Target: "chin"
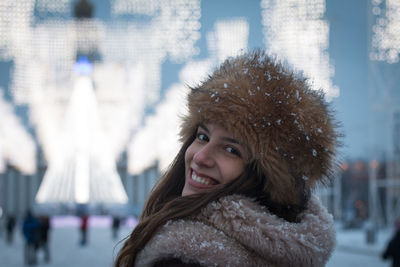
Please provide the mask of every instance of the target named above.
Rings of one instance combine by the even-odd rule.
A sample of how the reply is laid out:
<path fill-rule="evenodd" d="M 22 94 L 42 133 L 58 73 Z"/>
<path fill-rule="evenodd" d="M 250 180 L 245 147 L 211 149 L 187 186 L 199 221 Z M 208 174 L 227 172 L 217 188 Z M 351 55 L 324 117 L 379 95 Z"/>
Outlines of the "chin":
<path fill-rule="evenodd" d="M 182 194 L 180 195 L 184 196 L 188 196 L 197 193 L 192 191 L 194 190 L 189 189 L 186 185 L 185 185 L 182 191 Z"/>

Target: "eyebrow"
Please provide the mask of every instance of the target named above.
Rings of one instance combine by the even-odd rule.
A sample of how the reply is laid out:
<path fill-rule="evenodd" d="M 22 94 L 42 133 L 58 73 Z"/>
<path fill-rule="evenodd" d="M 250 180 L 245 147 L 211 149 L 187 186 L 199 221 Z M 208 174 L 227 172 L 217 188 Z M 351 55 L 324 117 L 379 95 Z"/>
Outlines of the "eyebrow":
<path fill-rule="evenodd" d="M 200 123 L 199 126 L 201 128 L 208 133 L 209 133 L 209 130 L 208 129 L 204 124 Z"/>
<path fill-rule="evenodd" d="M 241 143 L 235 139 L 228 137 L 222 137 L 221 139 L 224 141 L 239 145 L 241 145 Z M 199 124 L 200 129 L 201 128 L 208 134 L 210 133 L 209 129 L 203 124 L 201 124 L 203 123 Z"/>

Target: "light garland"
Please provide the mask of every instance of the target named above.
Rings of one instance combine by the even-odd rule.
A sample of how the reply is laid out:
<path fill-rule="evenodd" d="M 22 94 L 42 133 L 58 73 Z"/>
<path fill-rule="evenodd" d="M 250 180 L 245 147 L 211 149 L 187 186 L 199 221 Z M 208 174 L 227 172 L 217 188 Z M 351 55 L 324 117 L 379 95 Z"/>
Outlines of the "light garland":
<path fill-rule="evenodd" d="M 0 59 L 11 60 L 17 53 L 21 56 L 27 56 L 29 49 L 29 41 L 30 37 L 29 30 L 33 20 L 34 0 L 2 0 L 0 3 Z"/>
<path fill-rule="evenodd" d="M 13 166 L 25 174 L 34 174 L 36 170 L 36 146 L 32 137 L 28 133 L 13 111 L 12 105 L 3 99 L 2 91 L 0 89 L 0 167 L 0 173 L 6 171 L 6 165 L 7 163 Z"/>
<path fill-rule="evenodd" d="M 114 203 L 125 204 L 128 200 L 116 170 L 115 161 L 113 161 L 99 115 L 96 97 L 93 88 L 91 79 L 88 76 L 84 75 L 76 77 L 72 95 L 65 113 L 64 129 L 61 133 L 60 142 L 50 164 L 36 198 L 39 203 L 63 202 L 64 203 Z"/>
<path fill-rule="evenodd" d="M 147 117 L 143 126 L 139 129 L 132 139 L 128 147 L 128 171 L 132 174 L 139 174 L 157 162 L 160 169 L 164 171 L 173 160 L 180 147 L 179 136 L 180 116 L 186 114 L 186 98 L 188 87 L 182 84 L 184 80 L 186 84 L 195 84 L 204 77 L 213 65 L 211 61 L 205 61 L 199 62 L 188 62 L 180 73 L 181 83 L 174 84 L 169 89 L 165 99 L 157 107 L 153 115 Z"/>
<path fill-rule="evenodd" d="M 247 50 L 248 44 L 249 28 L 249 24 L 246 19 L 242 18 L 236 18 L 234 19 L 219 21 L 215 24 L 214 31 L 208 34 L 208 44 L 210 48 L 210 54 L 217 57 L 218 62 L 221 62 L 230 56 L 235 55 L 242 50 L 244 51 Z"/>
<path fill-rule="evenodd" d="M 247 50 L 248 34 L 249 25 L 247 21 L 241 18 L 219 21 L 215 24 L 214 31 L 208 33 L 207 37 L 208 49 L 210 52 L 210 58 L 200 61 L 188 61 L 179 73 L 180 82 L 168 88 L 168 92 L 165 98 L 156 108 L 154 113 L 146 118 L 144 124 L 136 133 L 133 137 L 128 147 L 128 171 L 132 174 L 139 174 L 148 168 L 153 166 L 157 162 L 160 169 L 165 170 L 173 160 L 179 150 L 180 146 L 179 137 L 180 117 L 186 113 L 186 98 L 188 86 L 196 86 L 201 81 L 203 81 L 214 67 L 227 57 L 236 55 L 241 52 Z"/>
<path fill-rule="evenodd" d="M 60 13 L 64 13 L 69 12 L 70 7 L 72 2 L 76 2 L 73 0 L 59 0 L 55 1 L 43 0 L 36 0 L 36 7 L 38 12 L 43 12 Z"/>
<path fill-rule="evenodd" d="M 134 3 L 134 7 L 125 9 L 130 1 L 111 1 L 112 19 L 106 22 L 95 19 L 77 21 L 67 16 L 71 11 L 72 0 L 55 1 L 51 0 L 36 0 L 36 10 L 40 17 L 34 17 L 35 1 L 17 1 L 5 0 L 0 2 L 0 59 L 14 61 L 10 86 L 15 104 L 29 106 L 29 115 L 43 149 L 49 167 L 38 196 L 38 201 L 75 201 L 80 202 L 103 201 L 113 201 L 111 195 L 104 199 L 104 194 L 89 193 L 85 190 L 74 196 L 76 190 L 72 187 L 58 188 L 57 184 L 73 185 L 75 180 L 67 175 L 61 175 L 63 182 L 54 178 L 66 168 L 60 162 L 74 162 L 74 158 L 60 160 L 60 153 L 66 149 L 62 144 L 67 134 L 65 117 L 71 97 L 76 77 L 72 68 L 78 53 L 98 57 L 91 77 L 96 88 L 97 113 L 102 123 L 101 133 L 105 135 L 104 142 L 107 149 L 108 159 L 103 159 L 101 165 L 114 165 L 120 154 L 125 148 L 132 131 L 141 125 L 145 109 L 153 105 L 160 98 L 161 76 L 161 66 L 167 58 L 174 62 L 182 62 L 197 54 L 199 49 L 194 45 L 200 37 L 200 2 L 196 0 L 184 0 L 162 1 L 152 0 Z M 87 164 L 76 155 L 77 165 L 69 169 L 79 172 L 83 178 Z M 127 12 L 132 15 L 147 15 L 146 21 L 128 20 L 121 17 Z M 120 190 L 113 191 L 122 198 L 117 201 L 124 201 Z M 106 183 L 108 179 L 97 176 L 101 183 Z M 116 172 L 108 177 L 119 177 Z M 81 178 L 90 183 L 93 179 Z M 58 14 L 47 18 L 46 14 Z M 59 198 L 52 193 L 58 192 Z M 96 151 L 100 154 L 105 152 Z"/>
<path fill-rule="evenodd" d="M 276 55 L 281 59 L 286 61 L 297 69 L 304 71 L 305 76 L 312 79 L 314 89 L 324 89 L 328 100 L 339 96 L 339 88 L 333 85 L 331 79 L 334 73 L 334 68 L 329 62 L 328 46 L 329 42 L 329 26 L 327 21 L 323 19 L 325 10 L 325 0 L 290 0 L 286 1 L 270 0 L 263 0 L 261 1 L 265 46 L 269 52 Z"/>
<path fill-rule="evenodd" d="M 374 22 L 373 21 L 372 29 L 371 50 L 369 56 L 372 61 L 383 61 L 392 64 L 399 62 L 400 48 L 400 0 L 372 0 L 372 10 L 371 10 Z"/>

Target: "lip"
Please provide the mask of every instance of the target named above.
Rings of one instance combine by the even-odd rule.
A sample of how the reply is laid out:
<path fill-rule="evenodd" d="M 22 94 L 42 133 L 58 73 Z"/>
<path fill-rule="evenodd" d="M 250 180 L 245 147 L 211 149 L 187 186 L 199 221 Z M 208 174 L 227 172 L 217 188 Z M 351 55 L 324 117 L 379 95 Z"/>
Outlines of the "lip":
<path fill-rule="evenodd" d="M 208 176 L 197 172 L 192 169 L 190 169 L 188 173 L 187 181 L 189 185 L 197 189 L 209 189 L 214 187 L 219 184 L 219 182 L 212 178 Z M 206 178 L 211 179 L 216 183 L 208 185 L 200 183 L 192 179 L 192 175 L 193 171 L 196 175 Z"/>

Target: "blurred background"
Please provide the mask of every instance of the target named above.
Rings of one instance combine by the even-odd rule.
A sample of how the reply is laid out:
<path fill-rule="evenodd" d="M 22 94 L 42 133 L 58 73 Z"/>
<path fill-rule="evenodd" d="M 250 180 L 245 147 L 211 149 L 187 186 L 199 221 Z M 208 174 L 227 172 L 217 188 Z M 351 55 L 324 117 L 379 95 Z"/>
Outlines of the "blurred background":
<path fill-rule="evenodd" d="M 335 112 L 344 135 L 338 157 L 340 164 L 333 181 L 328 187 L 318 188 L 317 193 L 335 219 L 338 236 L 337 247 L 328 266 L 389 266 L 389 262 L 382 261 L 381 255 L 396 228 L 395 223 L 400 213 L 400 0 L 246 0 L 0 0 L 0 266 L 17 266 L 47 262 L 47 266 L 84 266 L 91 264 L 110 266 L 123 237 L 133 228 L 149 191 L 176 154 L 180 145 L 178 138 L 180 116 L 185 113 L 185 97 L 189 87 L 197 84 L 227 57 L 258 48 L 264 49 L 307 76 L 315 89 L 322 89 Z M 29 247 L 25 234 L 28 221 L 40 226 L 44 240 L 36 259 Z"/>

